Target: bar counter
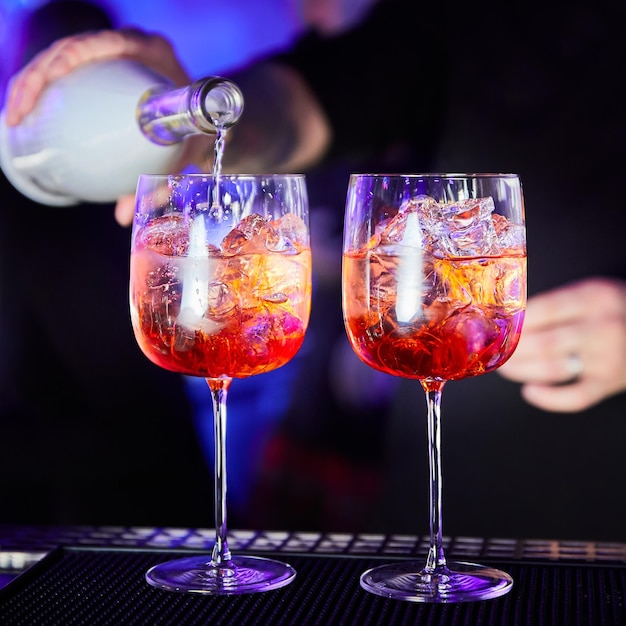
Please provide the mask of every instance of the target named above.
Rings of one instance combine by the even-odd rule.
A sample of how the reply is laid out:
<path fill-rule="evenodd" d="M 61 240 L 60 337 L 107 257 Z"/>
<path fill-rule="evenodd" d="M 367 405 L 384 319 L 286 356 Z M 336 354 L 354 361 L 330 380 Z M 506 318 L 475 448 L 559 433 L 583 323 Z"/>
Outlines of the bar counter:
<path fill-rule="evenodd" d="M 585 542 L 459 537 L 446 537 L 447 559 L 487 563 L 510 573 L 515 581 L 512 591 L 500 598 L 472 603 L 427 605 L 386 599 L 367 593 L 359 587 L 359 574 L 375 565 L 399 559 L 414 559 L 422 563 L 428 550 L 428 536 L 328 534 L 233 530 L 228 535 L 232 552 L 272 556 L 288 562 L 298 570 L 295 581 L 280 590 L 247 595 L 221 597 L 167 592 L 150 587 L 143 577 L 148 568 L 158 562 L 198 552 L 210 554 L 215 531 L 207 529 L 156 528 L 0 526 L 0 622 L 3 626 L 128 625 L 316 625 L 540 626 L 618 626 L 626 624 L 626 544 Z"/>

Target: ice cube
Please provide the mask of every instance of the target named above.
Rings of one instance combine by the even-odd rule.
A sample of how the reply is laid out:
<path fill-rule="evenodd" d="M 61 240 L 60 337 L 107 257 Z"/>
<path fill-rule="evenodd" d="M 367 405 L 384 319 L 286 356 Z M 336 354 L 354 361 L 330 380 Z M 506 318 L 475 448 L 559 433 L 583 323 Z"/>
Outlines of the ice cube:
<path fill-rule="evenodd" d="M 228 284 L 220 281 L 213 281 L 208 285 L 207 292 L 207 301 L 208 307 L 207 314 L 213 318 L 219 318 L 226 315 L 238 305 L 238 296 L 234 289 L 232 284 Z"/>
<path fill-rule="evenodd" d="M 278 234 L 265 218 L 258 214 L 251 214 L 243 219 L 239 224 L 226 235 L 221 244 L 221 250 L 228 255 L 233 255 L 264 251 L 268 241 L 275 242 L 280 238 Z"/>
<path fill-rule="evenodd" d="M 462 338 L 467 345 L 467 351 L 469 354 L 480 355 L 493 344 L 500 339 L 501 333 L 501 329 L 496 321 L 485 315 L 483 311 L 471 307 L 467 307 L 461 311 L 456 312 L 445 321 L 444 326 L 445 333 L 451 333 Z"/>
<path fill-rule="evenodd" d="M 436 203 L 431 197 L 423 195 L 418 195 L 403 203 L 395 216 L 380 223 L 383 228 L 380 234 L 380 241 L 383 245 L 390 243 L 401 243 L 406 245 L 422 246 L 423 231 L 420 225 L 421 216 L 425 213 L 428 214 L 428 206 Z M 408 225 L 410 227 L 408 233 L 406 232 Z"/>
<path fill-rule="evenodd" d="M 309 240 L 309 232 L 303 219 L 299 216 L 293 213 L 289 213 L 284 215 L 273 223 L 274 229 L 295 246 L 302 247 L 308 246 Z"/>
<path fill-rule="evenodd" d="M 183 216 L 170 214 L 159 217 L 151 221 L 139 231 L 136 237 L 138 245 L 147 247 L 162 255 L 171 256 L 178 256 L 186 254 L 188 243 L 188 237 L 187 232 L 184 226 L 184 220 Z"/>
<path fill-rule="evenodd" d="M 497 236 L 492 217 L 495 208 L 493 197 L 460 200 L 448 203 L 424 203 L 420 208 L 422 212 L 422 226 L 429 236 L 430 243 L 435 253 L 446 256 L 468 257 L 498 254 Z"/>

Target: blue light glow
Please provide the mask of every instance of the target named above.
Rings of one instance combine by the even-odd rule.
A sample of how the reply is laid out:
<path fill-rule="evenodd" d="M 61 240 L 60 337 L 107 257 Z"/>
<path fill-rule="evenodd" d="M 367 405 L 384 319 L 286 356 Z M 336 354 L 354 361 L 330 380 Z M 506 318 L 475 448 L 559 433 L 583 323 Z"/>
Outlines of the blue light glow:
<path fill-rule="evenodd" d="M 181 61 L 194 78 L 221 73 L 246 64 L 250 60 L 288 47 L 303 28 L 298 11 L 294 9 L 295 3 L 291 0 L 229 0 L 225 3 L 206 0 L 99 0 L 99 4 L 112 11 L 120 27 L 138 27 L 144 30 L 161 32 L 173 41 Z M 8 78 L 5 73 L 12 63 L 14 44 L 10 34 L 16 32 L 25 11 L 44 4 L 46 0 L 0 0 L 0 104 L 2 103 L 5 83 Z"/>

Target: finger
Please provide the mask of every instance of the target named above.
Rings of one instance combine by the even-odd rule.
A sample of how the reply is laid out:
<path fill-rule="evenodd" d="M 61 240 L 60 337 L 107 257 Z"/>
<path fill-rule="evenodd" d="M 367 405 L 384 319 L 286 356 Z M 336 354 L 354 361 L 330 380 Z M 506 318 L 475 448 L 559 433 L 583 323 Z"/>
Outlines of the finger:
<path fill-rule="evenodd" d="M 118 199 L 115 209 L 115 213 L 114 213 L 116 221 L 122 226 L 127 227 L 132 224 L 134 212 L 134 195 L 127 195 Z"/>
<path fill-rule="evenodd" d="M 524 328 L 529 330 L 565 323 L 573 323 L 578 320 L 602 317 L 614 314 L 622 314 L 626 297 L 626 290 L 622 282 L 604 278 L 590 278 L 534 296 L 528 300 L 524 324 Z"/>
<path fill-rule="evenodd" d="M 121 29 L 84 33 L 59 40 L 37 55 L 14 79 L 7 98 L 6 123 L 11 126 L 19 124 L 26 115 L 31 112 L 41 93 L 50 83 L 80 66 L 94 61 L 115 58 L 133 59 L 142 63 L 173 81 L 176 85 L 181 86 L 189 82 L 189 77 L 176 56 L 170 42 L 160 35 L 147 34 L 135 29 Z"/>
<path fill-rule="evenodd" d="M 570 355 L 579 353 L 585 339 L 586 327 L 581 324 L 569 324 L 561 326 L 551 327 L 545 329 L 524 328 L 518 346 L 509 360 L 499 368 L 499 373 L 506 378 L 520 382 L 530 381 L 547 383 L 562 382 L 571 378 L 570 368 L 571 364 Z"/>
<path fill-rule="evenodd" d="M 602 388 L 601 382 L 594 378 L 587 377 L 568 385 L 554 386 L 530 383 L 523 386 L 521 392 L 524 399 L 530 404 L 544 410 L 554 412 L 578 412 L 591 407 L 607 395 Z"/>
<path fill-rule="evenodd" d="M 12 79 L 7 95 L 5 111 L 5 119 L 7 126 L 15 126 L 19 124 L 25 116 L 32 110 L 40 92 L 44 89 L 43 76 L 35 74 L 26 74 Z"/>
<path fill-rule="evenodd" d="M 518 362 L 508 363 L 500 367 L 497 371 L 503 377 L 514 382 L 553 385 L 573 380 L 581 374 L 582 369 L 581 358 L 573 352 L 548 360 L 535 359 Z"/>
<path fill-rule="evenodd" d="M 524 322 L 524 330 L 531 330 L 557 324 L 571 322 L 583 316 L 586 306 L 578 292 L 581 287 L 568 287 L 558 289 L 532 297 L 528 300 L 526 310 Z"/>
<path fill-rule="evenodd" d="M 59 40 L 35 56 L 13 79 L 7 101 L 7 124 L 16 126 L 33 108 L 42 91 L 52 82 L 69 73 L 78 66 L 100 58 L 115 55 L 116 51 L 113 40 L 108 35 L 109 31 L 101 31 L 97 33 L 83 34 L 65 38 Z"/>

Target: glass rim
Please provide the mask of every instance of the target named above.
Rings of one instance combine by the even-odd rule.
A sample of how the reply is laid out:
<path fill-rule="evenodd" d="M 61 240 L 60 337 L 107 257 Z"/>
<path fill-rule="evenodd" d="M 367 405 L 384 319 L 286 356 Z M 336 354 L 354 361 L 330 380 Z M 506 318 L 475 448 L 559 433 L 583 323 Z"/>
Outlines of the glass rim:
<path fill-rule="evenodd" d="M 301 173 L 289 173 L 283 174 L 279 173 L 257 174 L 222 173 L 216 176 L 212 173 L 203 173 L 199 172 L 187 173 L 156 174 L 140 174 L 139 179 L 177 179 L 181 178 L 196 179 L 223 179 L 227 180 L 234 179 L 246 179 L 250 180 L 263 179 L 275 179 L 279 178 L 288 179 L 294 179 L 305 178 L 307 174 Z"/>
<path fill-rule="evenodd" d="M 519 174 L 511 172 L 438 172 L 416 173 L 365 173 L 354 173 L 350 174 L 351 178 L 365 177 L 376 178 L 432 178 L 455 179 L 478 178 L 520 178 Z"/>

